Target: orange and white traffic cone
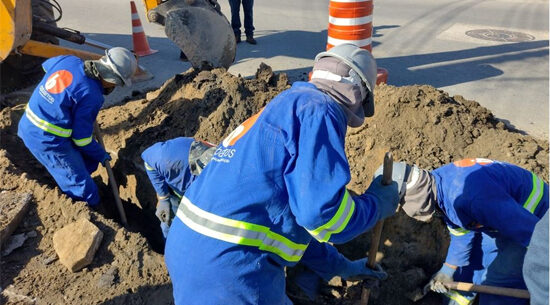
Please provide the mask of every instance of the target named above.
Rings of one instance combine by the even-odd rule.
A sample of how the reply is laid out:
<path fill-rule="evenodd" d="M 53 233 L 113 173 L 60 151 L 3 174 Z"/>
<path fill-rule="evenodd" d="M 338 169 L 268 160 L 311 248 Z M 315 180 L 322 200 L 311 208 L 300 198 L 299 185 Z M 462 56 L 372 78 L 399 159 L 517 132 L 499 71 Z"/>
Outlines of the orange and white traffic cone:
<path fill-rule="evenodd" d="M 130 1 L 131 6 L 132 26 L 133 49 L 134 53 L 141 57 L 141 56 L 145 56 L 153 54 L 159 51 L 150 48 L 141 23 L 134 1 Z"/>
<path fill-rule="evenodd" d="M 373 27 L 372 23 L 373 15 L 373 0 L 331 0 L 329 3 L 329 22 L 328 29 L 327 50 L 337 45 L 346 43 L 350 43 L 372 52 L 372 39 Z M 376 83 L 387 82 L 388 74 L 387 69 L 379 68 Z"/>

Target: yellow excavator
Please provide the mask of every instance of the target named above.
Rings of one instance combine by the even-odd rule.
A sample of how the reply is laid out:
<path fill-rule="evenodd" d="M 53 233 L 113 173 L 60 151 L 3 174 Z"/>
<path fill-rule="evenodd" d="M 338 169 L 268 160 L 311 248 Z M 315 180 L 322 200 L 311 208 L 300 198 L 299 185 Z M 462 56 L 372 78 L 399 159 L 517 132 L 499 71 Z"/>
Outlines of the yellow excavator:
<path fill-rule="evenodd" d="M 103 52 L 94 53 L 68 47 L 59 46 L 59 38 L 78 44 L 86 44 L 102 49 L 110 47 L 101 43 L 87 38 L 76 30 L 60 28 L 55 25 L 62 15 L 62 8 L 56 0 L 0 0 L 0 83 L 2 92 L 9 92 L 30 85 L 42 77 L 41 63 L 47 58 L 68 54 L 77 56 L 83 59 L 96 59 L 102 56 Z M 218 3 L 214 0 L 143 0 L 149 21 L 164 26 L 166 35 L 181 49 L 194 68 L 223 67 L 228 68 L 234 60 L 236 51 L 236 44 L 233 32 L 227 19 L 221 12 Z"/>

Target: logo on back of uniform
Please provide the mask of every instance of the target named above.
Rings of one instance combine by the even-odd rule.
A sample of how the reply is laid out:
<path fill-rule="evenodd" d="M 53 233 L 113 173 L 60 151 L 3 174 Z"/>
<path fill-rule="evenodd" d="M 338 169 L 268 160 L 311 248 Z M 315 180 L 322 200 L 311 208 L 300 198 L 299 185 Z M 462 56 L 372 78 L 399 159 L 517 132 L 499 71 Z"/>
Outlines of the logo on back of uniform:
<path fill-rule="evenodd" d="M 237 150 L 229 147 L 235 145 L 235 143 L 247 133 L 255 123 L 258 118 L 262 112 L 263 108 L 260 111 L 245 121 L 234 130 L 222 141 L 221 146 L 217 148 L 211 160 L 216 162 L 220 162 L 229 163 L 229 161 L 234 155 Z"/>
<path fill-rule="evenodd" d="M 468 158 L 470 159 L 465 159 L 458 161 L 453 162 L 453 164 L 457 167 L 470 167 L 476 164 L 483 165 L 485 165 L 493 163 L 494 161 L 489 159 L 481 158 Z"/>
<path fill-rule="evenodd" d="M 66 70 L 60 70 L 51 74 L 46 81 L 45 84 L 39 87 L 39 93 L 48 103 L 53 104 L 55 100 L 51 94 L 58 94 L 64 91 L 67 87 L 71 85 L 73 78 L 72 74 Z"/>
<path fill-rule="evenodd" d="M 60 70 L 51 74 L 44 85 L 46 90 L 50 93 L 54 94 L 58 94 L 71 85 L 73 78 L 72 74 L 66 70 Z"/>

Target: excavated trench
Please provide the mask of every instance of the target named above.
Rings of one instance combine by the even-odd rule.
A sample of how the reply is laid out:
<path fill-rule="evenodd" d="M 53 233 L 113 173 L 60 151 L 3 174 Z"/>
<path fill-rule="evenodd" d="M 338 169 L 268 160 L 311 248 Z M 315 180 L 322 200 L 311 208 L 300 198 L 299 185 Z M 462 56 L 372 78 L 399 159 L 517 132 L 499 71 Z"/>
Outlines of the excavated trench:
<path fill-rule="evenodd" d="M 127 231 L 112 220 L 117 220 L 116 208 L 103 214 L 107 217 L 88 210 L 83 203 L 73 203 L 57 190 L 51 178 L 26 150 L 16 136 L 16 123 L 22 112 L 22 106 L 7 107 L 0 112 L 0 133 L 2 140 L 0 159 L 1 189 L 32 192 L 35 198 L 37 230 L 41 237 L 34 247 L 21 251 L 42 254 L 30 255 L 27 261 L 14 261 L 19 268 L 2 279 L 2 287 L 12 284 L 31 296 L 56 305 L 56 300 L 63 299 L 70 303 L 133 304 L 171 304 L 170 286 L 162 255 L 162 236 L 154 213 L 155 193 L 144 172 L 140 155 L 151 144 L 181 136 L 187 136 L 217 143 L 247 118 L 257 112 L 277 94 L 289 86 L 286 75 L 273 73 L 269 67 L 262 65 L 253 79 L 245 79 L 234 76 L 221 69 L 200 72 L 191 70 L 175 76 L 157 90 L 135 98 L 121 105 L 102 110 L 98 117 L 107 148 L 113 157 L 112 165 L 130 225 Z M 391 150 L 395 160 L 402 160 L 430 169 L 467 157 L 482 157 L 511 162 L 533 171 L 548 181 L 548 143 L 508 129 L 485 108 L 460 96 L 451 96 L 430 86 L 395 87 L 383 85 L 376 88 L 376 114 L 361 127 L 347 130 L 346 149 L 352 178 L 348 186 L 351 191 L 360 194 L 368 187 L 372 174 L 381 163 L 385 151 Z M 438 269 L 444 258 L 448 244 L 448 234 L 440 220 L 428 224 L 417 222 L 400 212 L 386 221 L 377 258 L 390 276 L 379 288 L 373 304 L 413 304 L 404 294 L 426 283 L 430 275 Z M 89 216 L 107 236 L 88 272 L 69 274 L 58 262 L 45 266 L 40 263 L 43 255 L 52 255 L 51 238 L 55 230 L 81 216 Z M 360 285 L 335 278 L 323 289 L 325 293 L 315 301 L 310 301 L 289 285 L 289 292 L 296 304 L 353 304 L 360 298 Z M 370 243 L 370 234 L 366 233 L 352 241 L 337 248 L 352 260 L 364 257 Z M 100 170 L 96 178 L 104 201 L 113 203 L 105 170 Z M 118 269 L 118 278 L 106 289 L 93 284 L 111 268 Z M 439 296 L 431 294 L 416 304 L 439 304 Z M 296 272 L 288 269 L 289 279 Z"/>

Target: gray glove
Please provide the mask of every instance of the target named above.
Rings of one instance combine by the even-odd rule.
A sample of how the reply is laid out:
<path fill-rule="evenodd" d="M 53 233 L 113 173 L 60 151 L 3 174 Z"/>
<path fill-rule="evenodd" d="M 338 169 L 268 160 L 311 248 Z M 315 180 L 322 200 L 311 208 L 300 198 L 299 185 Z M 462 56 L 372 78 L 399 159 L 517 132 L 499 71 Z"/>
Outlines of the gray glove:
<path fill-rule="evenodd" d="M 169 197 L 160 200 L 157 204 L 156 210 L 155 214 L 160 221 L 165 223 L 169 225 L 170 219 L 170 208 L 171 206 Z"/>
<path fill-rule="evenodd" d="M 394 181 L 397 183 L 397 188 L 399 193 L 399 197 L 402 198 L 405 192 L 406 181 L 408 174 L 411 170 L 411 166 L 408 165 L 404 162 L 393 162 L 392 179 Z M 383 175 L 383 164 L 374 172 L 374 177 L 381 176 Z"/>
<path fill-rule="evenodd" d="M 440 293 L 446 293 L 450 290 L 444 284 L 453 281 L 453 276 L 456 270 L 452 268 L 445 263 L 438 272 L 432 276 L 432 278 L 428 284 L 430 289 L 435 292 Z"/>

